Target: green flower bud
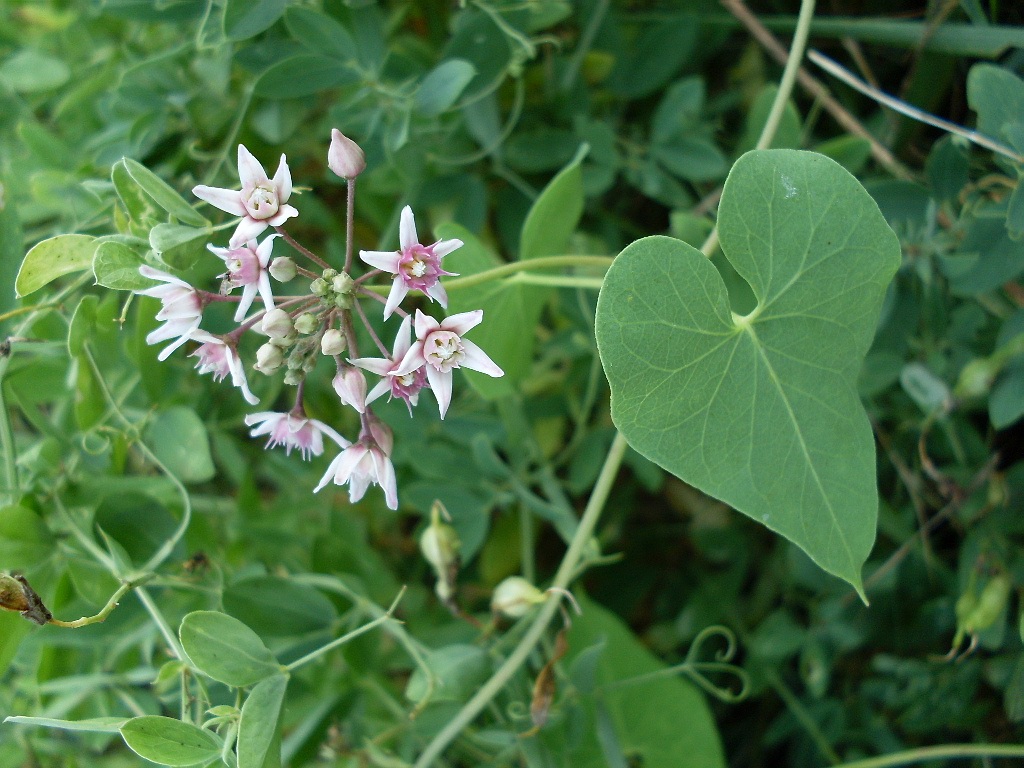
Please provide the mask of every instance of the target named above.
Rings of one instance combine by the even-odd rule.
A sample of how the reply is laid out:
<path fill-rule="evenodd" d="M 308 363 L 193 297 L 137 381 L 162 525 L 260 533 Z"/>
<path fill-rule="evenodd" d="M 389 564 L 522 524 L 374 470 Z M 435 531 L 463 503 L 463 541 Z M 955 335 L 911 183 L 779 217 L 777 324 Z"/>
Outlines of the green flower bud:
<path fill-rule="evenodd" d="M 353 302 L 353 296 L 350 294 L 336 294 L 334 300 L 335 307 L 342 310 L 347 310 L 352 308 Z"/>
<path fill-rule="evenodd" d="M 265 343 L 256 352 L 257 360 L 254 369 L 264 374 L 268 375 L 280 368 L 284 361 L 284 356 L 282 350 L 276 345 L 272 343 Z"/>
<path fill-rule="evenodd" d="M 294 331 L 294 325 L 289 313 L 284 310 L 279 308 L 275 308 L 266 313 L 262 322 L 262 329 L 264 333 L 272 338 L 282 338 L 287 336 Z"/>
<path fill-rule="evenodd" d="M 330 287 L 327 281 L 321 278 L 315 278 L 310 285 L 310 290 L 314 295 L 322 297 L 329 293 Z"/>
<path fill-rule="evenodd" d="M 353 288 L 354 282 L 352 278 L 345 272 L 342 272 L 333 278 L 331 284 L 335 292 L 344 294 L 351 293 Z"/>
<path fill-rule="evenodd" d="M 294 260 L 289 257 L 281 256 L 273 259 L 270 264 L 269 271 L 272 277 L 279 282 L 285 283 L 290 281 L 296 276 L 297 268 Z"/>
<path fill-rule="evenodd" d="M 954 395 L 959 398 L 971 398 L 987 396 L 998 373 L 1000 367 L 987 358 L 981 358 L 970 361 L 962 370 L 954 390 Z"/>
<path fill-rule="evenodd" d="M 309 334 L 314 332 L 319 327 L 319 319 L 313 314 L 308 312 L 304 312 L 297 317 L 294 322 L 294 327 L 297 332 L 301 334 Z"/>
<path fill-rule="evenodd" d="M 493 612 L 503 614 L 507 617 L 517 619 L 526 615 L 532 607 L 544 602 L 546 598 L 544 593 L 524 578 L 515 576 L 507 578 L 497 585 L 492 596 L 491 607 Z"/>
<path fill-rule="evenodd" d="M 339 274 L 338 270 L 331 268 L 325 268 L 322 274 L 322 278 L 326 281 L 330 282 Z"/>
<path fill-rule="evenodd" d="M 300 370 L 289 370 L 285 372 L 284 383 L 291 386 L 297 386 L 302 383 L 306 375 Z"/>
<path fill-rule="evenodd" d="M 345 351 L 347 343 L 344 335 L 337 329 L 333 328 L 327 330 L 323 335 L 321 339 L 321 350 L 324 355 L 339 355 Z"/>

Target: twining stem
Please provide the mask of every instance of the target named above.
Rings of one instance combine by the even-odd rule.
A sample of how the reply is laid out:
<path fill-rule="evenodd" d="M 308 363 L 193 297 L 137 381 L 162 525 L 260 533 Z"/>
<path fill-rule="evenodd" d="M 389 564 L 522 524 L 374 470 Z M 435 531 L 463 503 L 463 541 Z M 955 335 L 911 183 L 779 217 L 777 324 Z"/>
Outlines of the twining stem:
<path fill-rule="evenodd" d="M 292 671 L 316 659 L 337 647 L 346 643 L 391 619 L 406 590 L 404 585 L 387 611 L 373 620 L 309 653 L 287 665 L 284 669 Z"/>
<path fill-rule="evenodd" d="M 943 745 L 917 748 L 878 757 L 859 760 L 839 764 L 834 768 L 886 768 L 946 758 L 989 757 L 1024 757 L 1024 745 L 978 744 L 949 744 Z"/>
<path fill-rule="evenodd" d="M 524 260 L 505 264 L 474 274 L 445 282 L 445 288 L 450 293 L 454 291 L 463 290 L 505 276 L 528 270 L 568 267 L 601 267 L 606 268 L 611 265 L 613 258 L 608 256 L 568 255 L 561 255 Z M 390 287 L 386 286 L 381 289 L 387 291 Z"/>
<path fill-rule="evenodd" d="M 51 618 L 48 623 L 57 626 L 67 628 L 77 628 L 103 622 L 117 606 L 120 600 L 125 594 L 153 576 L 151 574 L 134 581 L 125 581 L 115 592 L 104 607 L 95 615 L 71 621 L 67 621 Z"/>
<path fill-rule="evenodd" d="M 518 644 L 502 665 L 492 676 L 435 737 L 427 746 L 416 762 L 413 768 L 427 768 L 459 734 L 502 689 L 525 661 L 540 639 L 558 609 L 562 596 L 559 590 L 566 590 L 585 551 L 618 471 L 627 445 L 625 438 L 617 433 L 572 540 L 547 592 L 548 597 Z"/>
<path fill-rule="evenodd" d="M 755 148 L 761 150 L 768 148 L 774 138 L 797 77 L 806 46 L 815 7 L 815 0 L 801 0 L 800 11 L 783 74 L 770 111 Z M 701 247 L 702 253 L 709 258 L 716 251 L 719 241 L 717 224 Z"/>

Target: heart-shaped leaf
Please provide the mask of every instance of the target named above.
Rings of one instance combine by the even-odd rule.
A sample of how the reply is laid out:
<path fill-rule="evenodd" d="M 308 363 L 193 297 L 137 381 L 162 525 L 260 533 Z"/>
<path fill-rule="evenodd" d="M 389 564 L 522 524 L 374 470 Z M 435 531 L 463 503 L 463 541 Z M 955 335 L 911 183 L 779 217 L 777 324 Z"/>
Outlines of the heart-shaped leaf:
<path fill-rule="evenodd" d="M 612 418 L 634 448 L 685 481 L 732 506 L 797 544 L 821 567 L 862 591 L 861 568 L 874 542 L 877 513 L 874 446 L 870 426 L 855 390 L 856 377 L 875 330 L 884 292 L 900 262 L 900 246 L 871 197 L 845 169 L 822 155 L 791 150 L 751 151 L 736 162 L 725 185 L 719 215 L 720 239 L 726 257 L 752 290 L 758 305 L 744 317 L 732 312 L 723 279 L 708 259 L 688 244 L 666 237 L 645 238 L 627 247 L 610 267 L 598 301 L 596 327 L 599 350 L 612 391 Z"/>

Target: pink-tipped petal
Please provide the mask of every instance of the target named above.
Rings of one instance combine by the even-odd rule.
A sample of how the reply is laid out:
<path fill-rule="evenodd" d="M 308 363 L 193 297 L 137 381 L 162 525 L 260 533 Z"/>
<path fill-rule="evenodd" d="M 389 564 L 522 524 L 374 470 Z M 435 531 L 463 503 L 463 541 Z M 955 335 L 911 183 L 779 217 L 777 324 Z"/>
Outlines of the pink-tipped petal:
<path fill-rule="evenodd" d="M 318 485 L 314 489 L 314 493 L 318 492 L 330 482 L 336 475 L 336 471 L 345 453 L 343 452 L 333 459 Z"/>
<path fill-rule="evenodd" d="M 292 191 L 292 180 L 289 167 L 286 161 L 286 156 L 282 153 L 273 181 L 274 186 L 277 192 L 279 202 L 283 204 L 289 199 Z"/>
<path fill-rule="evenodd" d="M 299 216 L 299 211 L 294 207 L 289 204 L 282 204 L 275 215 L 266 221 L 268 224 L 275 227 L 280 226 L 285 223 L 288 219 Z"/>
<path fill-rule="evenodd" d="M 423 354 L 423 341 L 417 340 L 411 346 L 409 350 L 397 366 L 391 371 L 391 375 L 398 376 L 404 376 L 418 369 L 426 364 L 426 360 Z"/>
<path fill-rule="evenodd" d="M 407 314 L 403 319 L 396 335 L 392 353 L 393 360 L 401 361 L 407 353 L 411 345 L 412 341 L 410 333 L 411 329 L 412 317 Z"/>
<path fill-rule="evenodd" d="M 414 217 L 411 207 L 407 205 L 403 209 L 400 216 L 399 235 L 400 246 L 403 251 L 415 245 L 419 244 Z"/>
<path fill-rule="evenodd" d="M 358 359 L 347 360 L 350 364 L 363 369 L 380 376 L 385 376 L 390 373 L 394 365 L 393 361 L 382 358 L 356 358 Z"/>
<path fill-rule="evenodd" d="M 390 383 L 387 378 L 383 378 L 368 393 L 364 401 L 367 406 L 377 399 L 385 394 L 389 393 L 391 389 Z"/>
<path fill-rule="evenodd" d="M 479 309 L 471 311 L 452 315 L 444 320 L 442 326 L 445 330 L 449 330 L 461 336 L 465 335 L 468 331 L 475 327 L 482 321 L 483 315 L 483 310 Z"/>
<path fill-rule="evenodd" d="M 441 325 L 437 320 L 432 317 L 421 312 L 418 308 L 415 313 L 414 327 L 415 329 L 415 335 L 418 340 L 423 340 L 431 332 L 439 329 Z"/>
<path fill-rule="evenodd" d="M 268 225 L 268 220 L 259 220 L 246 216 L 239 221 L 239 223 L 229 241 L 229 248 L 236 248 L 241 246 L 248 241 L 254 239 L 267 229 Z"/>
<path fill-rule="evenodd" d="M 492 361 L 489 357 L 478 345 L 464 338 L 461 339 L 465 356 L 461 362 L 460 367 L 466 368 L 477 371 L 496 378 L 504 375 L 503 370 Z"/>
<path fill-rule="evenodd" d="M 250 185 L 255 185 L 261 182 L 269 181 L 265 170 L 261 163 L 250 153 L 244 145 L 239 144 L 238 149 L 238 173 L 243 189 Z"/>
<path fill-rule="evenodd" d="M 447 292 L 440 282 L 438 282 L 426 290 L 426 294 L 433 300 L 437 300 L 441 307 L 446 309 L 448 304 Z"/>
<path fill-rule="evenodd" d="M 426 376 L 431 389 L 434 393 L 439 405 L 440 417 L 443 420 L 450 404 L 452 393 L 452 376 L 451 372 L 441 372 L 431 366 L 426 366 Z"/>
<path fill-rule="evenodd" d="M 236 216 L 245 216 L 246 212 L 241 200 L 239 191 L 202 185 L 198 185 L 191 190 L 195 196 L 219 209 Z"/>
<path fill-rule="evenodd" d="M 375 466 L 378 482 L 384 493 L 387 506 L 393 510 L 397 510 L 398 506 L 397 491 L 397 483 L 394 468 L 390 460 L 382 455 L 378 457 L 377 453 L 374 451 Z"/>
<path fill-rule="evenodd" d="M 371 266 L 392 274 L 397 274 L 399 270 L 400 253 L 396 251 L 387 252 L 377 251 L 370 251 L 360 250 L 359 255 L 360 259 Z"/>
<path fill-rule="evenodd" d="M 463 241 L 456 239 L 452 239 L 448 240 L 441 240 L 434 244 L 431 249 L 436 257 L 442 258 L 457 249 L 463 245 Z"/>
<path fill-rule="evenodd" d="M 387 320 L 404 299 L 408 293 L 408 288 L 402 279 L 397 275 L 393 282 L 392 288 L 386 301 L 383 318 Z"/>
<path fill-rule="evenodd" d="M 263 271 L 258 278 L 257 287 L 260 295 L 264 303 L 264 307 L 268 312 L 276 307 L 272 291 L 269 272 Z M 248 288 L 252 286 L 245 286 Z"/>
<path fill-rule="evenodd" d="M 279 234 L 271 234 L 266 237 L 254 250 L 261 266 L 265 268 L 269 264 L 272 254 L 274 240 L 278 238 Z M 253 249 L 253 244 L 249 242 L 249 247 Z"/>

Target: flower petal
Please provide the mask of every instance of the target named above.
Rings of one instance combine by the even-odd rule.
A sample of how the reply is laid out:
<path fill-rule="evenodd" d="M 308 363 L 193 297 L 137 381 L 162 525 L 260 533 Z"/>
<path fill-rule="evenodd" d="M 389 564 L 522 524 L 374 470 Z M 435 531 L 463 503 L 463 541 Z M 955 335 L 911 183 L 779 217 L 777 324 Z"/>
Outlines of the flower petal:
<path fill-rule="evenodd" d="M 311 423 L 324 434 L 328 436 L 344 449 L 349 447 L 352 444 L 327 424 L 319 420 L 311 419 Z"/>
<path fill-rule="evenodd" d="M 269 272 L 263 271 L 258 278 L 257 287 L 260 295 L 263 300 L 265 309 L 269 311 L 276 307 L 272 291 Z"/>
<path fill-rule="evenodd" d="M 415 313 L 415 335 L 417 340 L 424 340 L 431 332 L 440 329 L 441 325 L 437 320 L 430 316 L 422 313 L 418 308 Z"/>
<path fill-rule="evenodd" d="M 246 212 L 241 200 L 240 191 L 202 185 L 198 185 L 191 190 L 195 196 L 219 209 L 236 216 L 245 216 Z"/>
<path fill-rule="evenodd" d="M 269 225 L 267 220 L 258 220 L 248 216 L 244 216 L 240 221 L 229 241 L 229 247 L 236 248 L 253 239 L 259 236 Z"/>
<path fill-rule="evenodd" d="M 399 229 L 399 238 L 401 250 L 405 250 L 419 244 L 413 213 L 411 207 L 407 205 L 403 209 L 401 213 Z"/>
<path fill-rule="evenodd" d="M 381 251 L 370 251 L 360 250 L 359 255 L 360 259 L 371 266 L 392 274 L 397 274 L 399 270 L 399 265 L 401 254 L 396 251 L 385 252 Z"/>
<path fill-rule="evenodd" d="M 281 204 L 286 203 L 292 193 L 292 180 L 289 167 L 287 163 L 285 154 L 282 153 L 277 170 L 273 179 L 273 183 L 278 195 L 278 199 Z"/>
<path fill-rule="evenodd" d="M 460 247 L 465 243 L 458 239 L 451 239 L 449 240 L 440 240 L 432 245 L 431 249 L 435 256 L 442 258 Z"/>
<path fill-rule="evenodd" d="M 383 378 L 369 391 L 364 401 L 365 405 L 368 405 L 391 390 L 390 382 L 388 378 Z"/>
<path fill-rule="evenodd" d="M 426 375 L 431 388 L 434 393 L 439 405 L 440 417 L 443 420 L 450 404 L 452 392 L 452 376 L 451 372 L 441 372 L 431 366 L 426 366 Z"/>
<path fill-rule="evenodd" d="M 417 340 L 412 345 L 407 353 L 394 369 L 389 374 L 393 376 L 404 376 L 418 369 L 426 364 L 426 360 L 423 354 L 423 341 Z"/>
<path fill-rule="evenodd" d="M 483 317 L 483 310 L 479 309 L 449 316 L 438 326 L 445 330 L 451 331 L 462 336 L 481 322 Z M 424 337 L 418 333 L 419 338 Z"/>
<path fill-rule="evenodd" d="M 384 320 L 390 317 L 408 293 L 408 288 L 400 276 L 396 276 L 393 282 L 392 288 L 387 299 L 384 310 Z"/>
<path fill-rule="evenodd" d="M 275 215 L 266 221 L 272 226 L 279 226 L 289 219 L 299 215 L 299 211 L 291 205 L 283 204 Z"/>
<path fill-rule="evenodd" d="M 380 376 L 385 376 L 389 374 L 395 365 L 394 361 L 383 358 L 358 358 L 348 360 L 349 364 L 353 365 Z"/>
<path fill-rule="evenodd" d="M 262 182 L 269 182 L 269 179 L 263 166 L 247 149 L 244 145 L 239 144 L 238 149 L 238 171 L 241 184 L 243 189 L 249 186 L 254 186 Z"/>
<path fill-rule="evenodd" d="M 257 293 L 255 285 L 245 285 L 243 289 L 242 295 L 236 310 L 233 320 L 237 323 L 241 322 L 252 305 Z"/>
<path fill-rule="evenodd" d="M 440 282 L 437 282 L 426 290 L 426 294 L 432 299 L 436 299 L 442 308 L 447 308 L 448 302 L 447 292 L 444 287 Z"/>
<path fill-rule="evenodd" d="M 466 368 L 480 372 L 492 377 L 500 377 L 504 375 L 503 370 L 492 361 L 489 357 L 478 345 L 464 338 L 461 339 L 465 356 L 460 363 L 460 367 Z"/>
<path fill-rule="evenodd" d="M 266 268 L 269 263 L 272 253 L 274 240 L 281 236 L 277 234 L 271 234 L 262 241 L 254 250 L 261 266 Z"/>

